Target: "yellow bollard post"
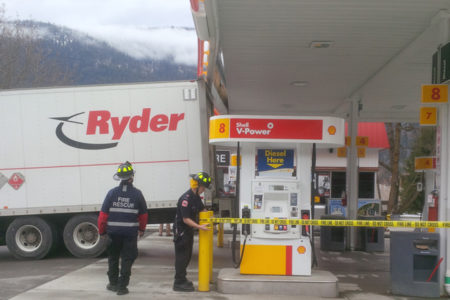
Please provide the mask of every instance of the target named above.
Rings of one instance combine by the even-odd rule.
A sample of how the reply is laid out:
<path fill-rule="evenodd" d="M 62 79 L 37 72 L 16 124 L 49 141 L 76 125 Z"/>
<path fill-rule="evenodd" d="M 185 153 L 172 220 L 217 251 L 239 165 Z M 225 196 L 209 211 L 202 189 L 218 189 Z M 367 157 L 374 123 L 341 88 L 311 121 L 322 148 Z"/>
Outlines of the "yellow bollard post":
<path fill-rule="evenodd" d="M 210 254 L 209 265 L 209 280 L 212 284 L 213 280 L 213 235 L 214 237 L 213 223 L 210 223 L 211 231 L 207 232 L 209 233 L 209 239 L 210 249 L 209 256 Z M 209 211 L 209 218 L 213 218 L 214 211 Z"/>
<path fill-rule="evenodd" d="M 217 243 L 217 247 L 219 248 L 223 248 L 224 228 L 224 227 L 223 223 L 219 223 L 218 226 Z"/>
<path fill-rule="evenodd" d="M 210 260 L 210 251 L 211 253 L 209 238 L 209 231 L 199 230 L 199 242 L 198 265 L 198 291 L 205 291 L 205 292 L 209 291 L 210 273 L 210 266 L 209 268 Z M 200 212 L 199 219 L 209 219 L 209 212 Z M 199 225 L 208 224 L 208 222 L 200 221 Z"/>

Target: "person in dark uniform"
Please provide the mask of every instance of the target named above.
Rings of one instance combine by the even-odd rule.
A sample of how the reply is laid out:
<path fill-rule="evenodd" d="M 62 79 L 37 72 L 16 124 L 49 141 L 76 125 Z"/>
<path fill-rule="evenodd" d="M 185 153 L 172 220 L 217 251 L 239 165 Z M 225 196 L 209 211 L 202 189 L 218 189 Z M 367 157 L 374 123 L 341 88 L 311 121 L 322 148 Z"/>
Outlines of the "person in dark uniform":
<path fill-rule="evenodd" d="M 206 172 L 199 172 L 199 173 L 191 175 L 190 189 L 183 194 L 179 199 L 177 204 L 177 208 L 174 226 L 175 263 L 175 278 L 173 286 L 173 291 L 194 291 L 193 283 L 186 278 L 186 270 L 191 258 L 193 246 L 194 227 L 196 229 L 209 231 L 207 224 L 199 225 L 196 221 L 200 211 L 205 211 L 205 207 L 200 197 L 206 188 L 209 188 L 211 182 L 211 178 Z"/>
<path fill-rule="evenodd" d="M 143 236 L 146 227 L 148 216 L 146 201 L 141 191 L 133 186 L 134 175 L 134 171 L 131 163 L 125 162 L 119 166 L 117 172 L 113 178 L 121 183 L 109 191 L 103 203 L 98 220 L 98 227 L 100 235 L 103 237 L 109 236 L 110 242 L 108 249 L 108 273 L 109 283 L 106 288 L 117 293 L 117 295 L 123 295 L 129 292 L 127 288 L 130 278 L 132 265 L 138 254 L 137 243 L 137 238 Z M 119 274 L 119 258 L 121 259 L 120 277 Z"/>

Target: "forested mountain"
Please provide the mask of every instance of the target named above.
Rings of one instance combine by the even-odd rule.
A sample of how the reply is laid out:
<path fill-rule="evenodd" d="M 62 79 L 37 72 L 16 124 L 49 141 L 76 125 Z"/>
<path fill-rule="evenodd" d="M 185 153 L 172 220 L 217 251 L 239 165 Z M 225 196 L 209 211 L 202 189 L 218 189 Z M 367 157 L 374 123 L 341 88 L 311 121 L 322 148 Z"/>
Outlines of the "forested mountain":
<path fill-rule="evenodd" d="M 152 59 L 146 58 L 138 59 L 116 49 L 104 42 L 77 31 L 47 23 L 35 22 L 28 21 L 22 22 L 21 26 L 32 28 L 37 34 L 40 46 L 43 51 L 47 55 L 47 59 L 56 61 L 61 68 L 68 71 L 73 85 L 98 84 L 161 81 L 183 80 L 196 78 L 196 67 L 177 63 L 174 62 L 172 57 L 167 57 L 163 59 Z M 183 28 L 183 30 L 189 31 L 194 29 Z"/>

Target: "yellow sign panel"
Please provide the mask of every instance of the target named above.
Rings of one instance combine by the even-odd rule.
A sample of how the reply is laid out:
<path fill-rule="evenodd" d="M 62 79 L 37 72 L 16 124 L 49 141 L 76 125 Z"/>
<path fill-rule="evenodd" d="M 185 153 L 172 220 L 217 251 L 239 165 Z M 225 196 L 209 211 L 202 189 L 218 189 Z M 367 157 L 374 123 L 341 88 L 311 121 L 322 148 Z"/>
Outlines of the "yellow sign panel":
<path fill-rule="evenodd" d="M 351 137 L 350 136 L 346 136 L 345 139 L 345 144 L 346 146 L 350 146 L 351 144 Z"/>
<path fill-rule="evenodd" d="M 339 147 L 341 148 L 337 148 L 337 157 L 346 157 L 347 155 L 347 151 L 346 147 Z"/>
<path fill-rule="evenodd" d="M 416 157 L 415 160 L 415 171 L 420 170 L 435 169 L 436 167 L 436 158 L 434 157 Z"/>
<path fill-rule="evenodd" d="M 246 245 L 245 251 L 245 255 L 243 257 L 240 268 L 240 274 L 258 274 L 281 275 L 286 275 L 286 252 L 287 254 L 286 246 L 282 245 Z"/>
<path fill-rule="evenodd" d="M 210 126 L 209 139 L 213 139 L 228 138 L 230 137 L 230 119 L 228 118 L 224 118 L 222 119 L 210 119 Z"/>
<path fill-rule="evenodd" d="M 231 158 L 231 166 L 237 166 L 237 155 L 232 155 Z M 242 156 L 240 160 L 240 164 L 241 166 L 241 162 Z"/>
<path fill-rule="evenodd" d="M 368 146 L 369 138 L 370 137 L 364 136 L 357 136 L 356 139 L 356 146 L 363 146 L 367 147 Z"/>
<path fill-rule="evenodd" d="M 357 150 L 357 155 L 359 158 L 363 158 L 366 157 L 366 148 L 362 147 L 358 147 Z"/>
<path fill-rule="evenodd" d="M 420 125 L 425 126 L 432 126 L 437 125 L 437 108 L 435 107 L 421 107 L 420 110 Z"/>
<path fill-rule="evenodd" d="M 442 84 L 433 84 L 431 85 L 422 85 L 422 98 L 421 102 L 424 103 L 447 103 L 448 101 L 448 85 Z"/>

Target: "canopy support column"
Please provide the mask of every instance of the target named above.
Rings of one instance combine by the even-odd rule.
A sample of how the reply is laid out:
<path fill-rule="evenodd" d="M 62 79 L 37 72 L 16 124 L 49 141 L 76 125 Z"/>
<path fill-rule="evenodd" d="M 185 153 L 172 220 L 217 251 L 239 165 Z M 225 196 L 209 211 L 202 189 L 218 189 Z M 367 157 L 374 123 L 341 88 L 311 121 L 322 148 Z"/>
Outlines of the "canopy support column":
<path fill-rule="evenodd" d="M 351 140 L 350 146 L 348 146 L 347 158 L 346 181 L 347 205 L 347 217 L 352 220 L 355 220 L 357 216 L 358 194 L 358 161 L 356 143 L 358 124 L 358 119 L 360 100 L 358 99 L 352 99 L 351 103 L 349 119 L 347 119 L 348 125 L 348 136 L 350 136 Z M 349 227 L 347 234 L 347 243 L 346 248 L 353 251 L 356 246 L 356 231 L 355 227 Z"/>

